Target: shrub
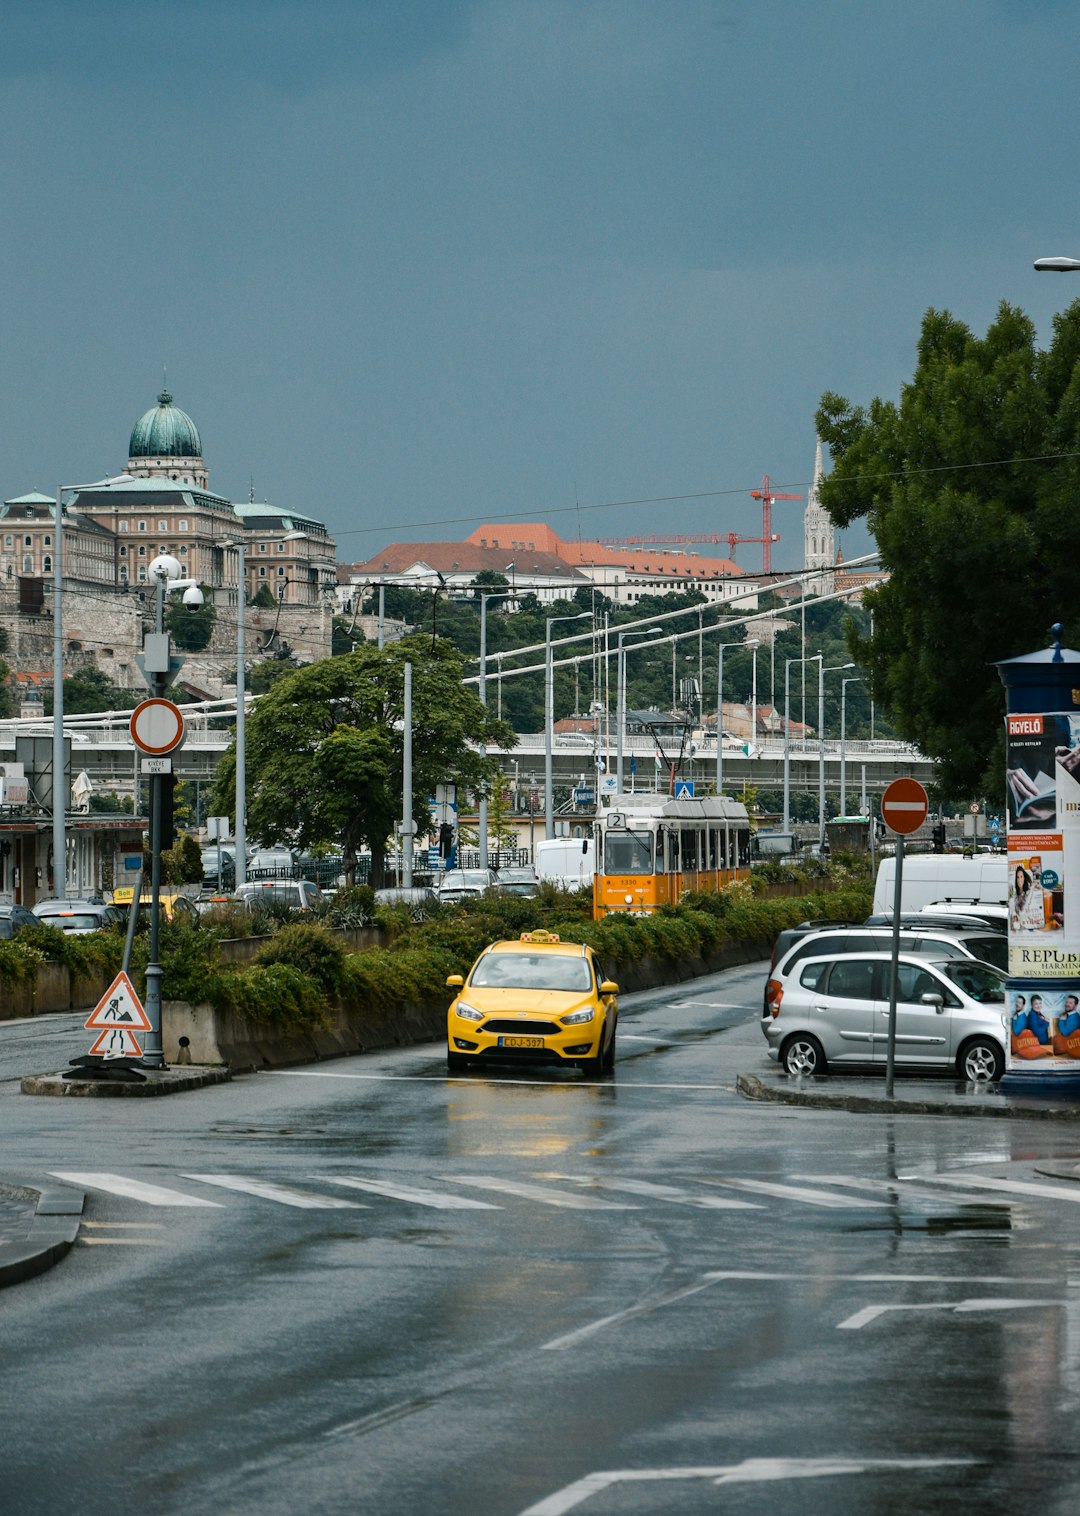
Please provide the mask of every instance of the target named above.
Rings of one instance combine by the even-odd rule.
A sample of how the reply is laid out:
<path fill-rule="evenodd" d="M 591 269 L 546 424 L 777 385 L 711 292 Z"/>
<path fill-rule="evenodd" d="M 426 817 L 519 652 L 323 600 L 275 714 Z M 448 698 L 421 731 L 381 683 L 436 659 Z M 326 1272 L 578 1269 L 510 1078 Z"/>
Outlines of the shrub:
<path fill-rule="evenodd" d="M 288 964 L 299 970 L 314 982 L 326 997 L 336 996 L 344 980 L 345 951 L 340 941 L 322 926 L 297 922 L 285 925 L 265 944 L 257 951 L 256 962 L 262 964 Z"/>
<path fill-rule="evenodd" d="M 375 915 L 375 891 L 371 886 L 362 884 L 339 889 L 330 902 L 327 914 L 327 918 L 332 925 L 347 928 L 356 928 L 371 924 Z"/>

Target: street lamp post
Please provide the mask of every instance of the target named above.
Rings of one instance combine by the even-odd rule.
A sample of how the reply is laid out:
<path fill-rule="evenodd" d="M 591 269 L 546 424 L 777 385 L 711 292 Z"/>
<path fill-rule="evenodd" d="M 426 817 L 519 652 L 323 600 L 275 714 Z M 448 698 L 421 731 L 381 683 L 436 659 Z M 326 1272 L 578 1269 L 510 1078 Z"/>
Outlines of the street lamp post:
<path fill-rule="evenodd" d="M 512 598 L 512 591 L 496 591 L 494 592 L 481 592 L 479 669 L 479 696 L 482 706 L 487 707 L 486 677 L 487 673 L 487 601 L 493 598 Z M 485 783 L 480 796 L 478 826 L 478 837 L 481 868 L 488 867 L 489 846 L 488 835 L 488 809 L 487 788 Z M 501 678 L 499 685 L 501 704 Z"/>
<path fill-rule="evenodd" d="M 663 629 L 656 626 L 650 628 L 637 630 L 620 630 L 617 635 L 617 657 L 616 766 L 617 794 L 623 794 L 623 758 L 626 718 L 626 673 L 624 643 L 625 639 L 659 634 Z"/>
<path fill-rule="evenodd" d="M 828 672 L 846 670 L 855 667 L 854 663 L 824 667 L 823 660 L 819 662 L 818 704 L 819 788 L 819 850 L 823 849 L 825 838 L 825 758 L 824 735 L 824 675 Z"/>
<path fill-rule="evenodd" d="M 840 747 L 840 810 L 842 815 L 846 815 L 846 689 L 849 684 L 856 682 L 864 682 L 860 676 L 855 676 L 841 681 L 841 724 Z"/>
<path fill-rule="evenodd" d="M 760 643 L 760 639 L 750 639 L 743 645 L 752 648 L 752 691 L 751 714 L 751 729 L 750 740 L 756 750 L 757 736 L 757 653 Z"/>
<path fill-rule="evenodd" d="M 791 828 L 790 803 L 790 668 L 793 664 L 797 665 L 823 659 L 821 653 L 804 657 L 785 659 L 784 694 L 784 738 L 783 761 L 783 832 L 788 833 Z"/>
<path fill-rule="evenodd" d="M 551 629 L 555 623 L 592 619 L 592 612 L 585 611 L 576 615 L 546 618 L 545 649 L 545 839 L 552 840 L 555 836 L 553 793 L 553 735 L 554 713 L 554 680 Z"/>
<path fill-rule="evenodd" d="M 723 661 L 726 648 L 730 645 L 720 641 L 718 660 L 717 706 L 716 749 L 716 792 L 718 797 L 722 797 L 723 783 L 723 732 L 722 727 L 723 705 Z"/>

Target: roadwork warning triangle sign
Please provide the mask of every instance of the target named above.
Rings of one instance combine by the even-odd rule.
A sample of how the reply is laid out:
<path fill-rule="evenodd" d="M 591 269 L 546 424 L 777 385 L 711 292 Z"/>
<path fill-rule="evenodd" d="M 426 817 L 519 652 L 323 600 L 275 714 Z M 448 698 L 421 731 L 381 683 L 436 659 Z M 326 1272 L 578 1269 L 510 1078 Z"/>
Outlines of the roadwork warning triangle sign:
<path fill-rule="evenodd" d="M 112 1031 L 118 1029 L 131 1033 L 137 1030 L 150 1031 L 152 1026 L 127 974 L 122 970 L 116 977 L 85 1023 L 85 1028 L 101 1031 Z M 96 1044 L 92 1051 L 100 1051 Z"/>
<path fill-rule="evenodd" d="M 134 1033 L 126 1027 L 115 1026 L 111 1029 L 101 1031 L 89 1050 L 90 1055 L 101 1055 L 107 1060 L 116 1058 L 141 1057 L 143 1050 Z"/>

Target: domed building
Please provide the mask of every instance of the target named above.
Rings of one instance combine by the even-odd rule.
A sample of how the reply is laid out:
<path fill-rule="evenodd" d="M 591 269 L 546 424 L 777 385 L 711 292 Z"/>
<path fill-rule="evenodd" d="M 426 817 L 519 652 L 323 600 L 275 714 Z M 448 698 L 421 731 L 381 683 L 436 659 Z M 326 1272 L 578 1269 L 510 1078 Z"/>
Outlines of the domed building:
<path fill-rule="evenodd" d="M 187 413 L 174 405 L 172 395 L 163 387 L 155 407 L 146 411 L 133 427 L 129 444 L 127 473 L 134 478 L 165 478 L 181 484 L 204 489 L 208 488 L 208 472 L 203 462 L 202 443 L 197 427 Z"/>

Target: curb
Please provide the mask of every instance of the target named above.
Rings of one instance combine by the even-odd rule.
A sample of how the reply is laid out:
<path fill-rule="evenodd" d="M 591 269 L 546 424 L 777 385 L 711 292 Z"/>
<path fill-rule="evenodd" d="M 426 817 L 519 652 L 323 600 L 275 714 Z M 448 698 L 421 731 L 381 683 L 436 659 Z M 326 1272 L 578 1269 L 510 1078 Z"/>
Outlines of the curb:
<path fill-rule="evenodd" d="M 767 1084 L 755 1075 L 742 1073 L 736 1077 L 735 1090 L 749 1100 L 859 1113 L 875 1113 L 1052 1120 L 1069 1122 L 1080 1120 L 1080 1107 L 1050 1107 L 1043 1105 L 1006 1102 L 1006 1097 L 998 1096 L 996 1104 L 989 1100 L 953 1101 L 913 1098 L 909 1099 L 835 1093 L 801 1087 L 798 1082 L 785 1086 Z"/>
<path fill-rule="evenodd" d="M 15 1284 L 44 1273 L 63 1258 L 77 1239 L 85 1198 L 84 1192 L 70 1186 L 15 1185 L 3 1184 L 0 1189 L 31 1190 L 38 1196 L 34 1217 L 25 1241 L 0 1245 L 0 1288 Z"/>
<path fill-rule="evenodd" d="M 20 1084 L 21 1093 L 29 1095 L 67 1097 L 143 1097 L 171 1095 L 232 1081 L 232 1069 L 226 1066 L 187 1066 L 148 1071 L 150 1076 L 143 1081 L 131 1082 L 116 1080 L 67 1078 L 61 1073 L 22 1076 Z"/>

